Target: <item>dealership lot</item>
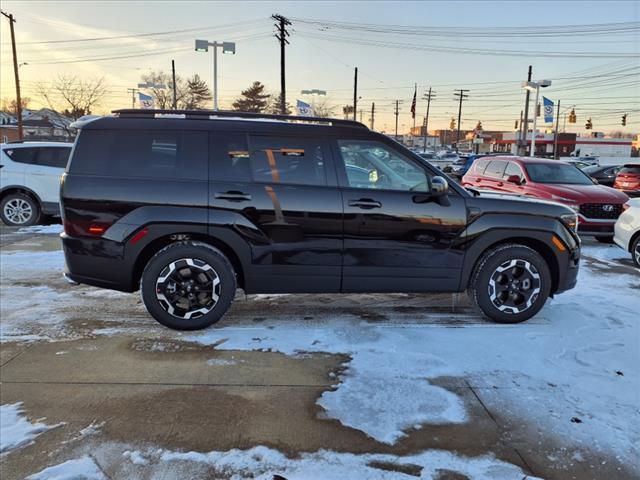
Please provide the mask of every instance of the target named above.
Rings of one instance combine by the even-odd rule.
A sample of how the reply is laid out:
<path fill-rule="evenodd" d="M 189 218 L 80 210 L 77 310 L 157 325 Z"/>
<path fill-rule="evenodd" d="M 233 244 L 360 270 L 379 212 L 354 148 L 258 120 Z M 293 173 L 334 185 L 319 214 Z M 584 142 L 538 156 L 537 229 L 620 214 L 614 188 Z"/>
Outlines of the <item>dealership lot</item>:
<path fill-rule="evenodd" d="M 238 295 L 229 314 L 216 326 L 200 332 L 176 332 L 163 328 L 147 315 L 138 296 L 66 284 L 61 276 L 64 261 L 57 236 L 59 225 L 19 230 L 2 227 L 1 244 L 1 399 L 4 430 L 1 461 L 3 478 L 21 478 L 26 474 L 79 471 L 91 478 L 245 478 L 251 476 L 271 479 L 275 473 L 285 478 L 448 478 L 635 478 L 640 472 L 639 427 L 640 333 L 637 317 L 640 274 L 632 265 L 629 255 L 616 247 L 586 241 L 577 289 L 555 297 L 535 318 L 521 325 L 493 325 L 477 315 L 464 295 Z"/>

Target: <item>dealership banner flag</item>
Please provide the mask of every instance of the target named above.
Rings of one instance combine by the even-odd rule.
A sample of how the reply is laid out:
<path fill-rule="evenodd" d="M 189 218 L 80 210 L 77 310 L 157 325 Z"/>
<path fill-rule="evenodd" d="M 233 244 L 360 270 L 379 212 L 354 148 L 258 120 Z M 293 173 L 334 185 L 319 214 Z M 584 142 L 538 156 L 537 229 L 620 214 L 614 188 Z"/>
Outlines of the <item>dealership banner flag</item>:
<path fill-rule="evenodd" d="M 139 92 L 138 91 L 139 98 L 140 108 L 145 109 L 153 109 L 154 107 L 154 100 L 152 96 Z"/>
<path fill-rule="evenodd" d="M 554 102 L 550 100 L 545 97 L 543 97 L 544 113 L 544 122 L 547 123 L 553 123 L 554 111 Z"/>
<path fill-rule="evenodd" d="M 299 116 L 303 116 L 308 117 L 313 116 L 313 109 L 311 105 L 303 101 L 298 99 L 296 104 L 297 114 Z"/>

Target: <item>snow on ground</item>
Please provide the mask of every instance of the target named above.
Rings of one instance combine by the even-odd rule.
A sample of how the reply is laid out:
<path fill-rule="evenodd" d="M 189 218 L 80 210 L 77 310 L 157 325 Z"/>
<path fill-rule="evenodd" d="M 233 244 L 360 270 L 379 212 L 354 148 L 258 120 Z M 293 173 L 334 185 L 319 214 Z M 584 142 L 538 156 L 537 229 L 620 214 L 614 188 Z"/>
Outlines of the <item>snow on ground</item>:
<path fill-rule="evenodd" d="M 22 234 L 29 233 L 34 234 L 32 233 L 43 234 L 58 234 L 62 233 L 63 227 L 61 224 L 53 224 L 51 225 L 39 225 L 20 228 L 16 233 Z"/>
<path fill-rule="evenodd" d="M 53 428 L 60 426 L 62 424 L 52 425 L 47 425 L 40 422 L 32 423 L 25 418 L 23 409 L 21 403 L 0 405 L 0 454 L 5 454 L 12 450 L 19 448 L 31 443 L 37 436 Z"/>
<path fill-rule="evenodd" d="M 88 456 L 85 456 L 80 458 L 67 461 L 61 464 L 50 467 L 27 477 L 26 480 L 105 480 L 107 479 L 93 459 Z"/>
<path fill-rule="evenodd" d="M 306 323 L 272 322 L 267 326 L 229 327 L 207 330 L 192 335 L 187 339 L 209 345 L 220 343 L 217 349 L 269 349 L 291 355 L 307 352 L 349 353 L 351 358 L 337 388 L 324 393 L 318 401 L 327 415 L 382 442 L 393 443 L 405 435 L 404 430 L 425 423 L 439 424 L 465 422 L 466 414 L 462 399 L 456 394 L 433 383 L 440 377 L 468 378 L 471 385 L 490 388 L 483 391 L 502 413 L 527 421 L 577 450 L 585 448 L 616 457 L 630 465 L 640 468 L 639 374 L 640 356 L 640 327 L 638 322 L 640 277 L 623 274 L 604 274 L 582 264 L 577 288 L 552 299 L 539 315 L 550 319 L 549 324 L 487 325 L 477 328 L 425 328 L 421 325 L 404 325 L 361 323 L 342 317 L 332 319 L 318 328 Z M 596 257 L 604 247 L 586 248 L 584 254 Z"/>

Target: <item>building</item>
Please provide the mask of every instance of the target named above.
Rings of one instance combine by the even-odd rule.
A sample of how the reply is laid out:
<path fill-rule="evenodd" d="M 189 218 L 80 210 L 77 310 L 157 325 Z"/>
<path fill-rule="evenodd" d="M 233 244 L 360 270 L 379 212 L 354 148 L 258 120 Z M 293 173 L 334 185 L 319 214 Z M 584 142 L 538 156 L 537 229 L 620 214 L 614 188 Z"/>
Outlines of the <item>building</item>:
<path fill-rule="evenodd" d="M 589 136 L 580 136 L 574 133 L 558 133 L 556 157 L 577 156 L 624 157 L 631 157 L 632 147 L 632 139 L 624 138 L 606 138 L 602 132 L 594 132 Z M 555 138 L 554 133 L 547 133 L 537 132 L 536 137 L 536 146 L 535 157 L 553 157 Z M 496 152 L 518 153 L 518 140 L 521 132 L 506 132 L 502 135 L 502 139 L 496 140 L 492 150 Z M 526 141 L 526 155 L 530 154 L 531 132 L 527 132 Z"/>
<path fill-rule="evenodd" d="M 36 111 L 30 110 L 23 111 L 23 126 L 24 140 L 55 141 L 69 142 L 74 140 L 76 134 L 76 130 L 70 127 L 73 119 L 68 118 L 51 109 L 44 108 Z M 0 124 L 0 137 L 4 143 L 18 140 L 18 130 L 17 119 L 13 118 L 9 122 Z"/>

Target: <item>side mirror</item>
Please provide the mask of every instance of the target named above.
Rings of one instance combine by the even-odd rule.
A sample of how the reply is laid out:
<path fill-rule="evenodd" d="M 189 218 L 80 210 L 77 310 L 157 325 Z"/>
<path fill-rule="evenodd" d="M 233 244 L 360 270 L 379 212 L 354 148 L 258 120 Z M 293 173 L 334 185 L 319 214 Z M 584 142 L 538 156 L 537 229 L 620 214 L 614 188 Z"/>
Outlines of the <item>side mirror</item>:
<path fill-rule="evenodd" d="M 446 179 L 440 176 L 434 176 L 431 180 L 431 193 L 433 197 L 439 197 L 447 194 L 449 187 L 448 183 Z"/>
<path fill-rule="evenodd" d="M 521 182 L 521 177 L 518 175 L 509 175 L 506 179 L 507 182 L 517 184 L 519 185 Z"/>

